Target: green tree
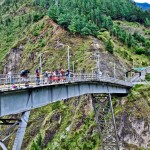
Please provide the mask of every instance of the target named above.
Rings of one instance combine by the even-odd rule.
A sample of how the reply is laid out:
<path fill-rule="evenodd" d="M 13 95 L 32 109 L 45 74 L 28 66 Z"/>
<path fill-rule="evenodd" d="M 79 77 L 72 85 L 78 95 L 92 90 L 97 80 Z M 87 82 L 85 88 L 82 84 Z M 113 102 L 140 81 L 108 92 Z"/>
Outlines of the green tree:
<path fill-rule="evenodd" d="M 20 28 L 21 26 L 21 18 L 19 16 L 18 24 Z"/>
<path fill-rule="evenodd" d="M 41 150 L 42 148 L 42 137 L 40 132 L 37 137 L 36 141 L 35 143 L 34 139 L 31 145 L 30 150 Z"/>
<path fill-rule="evenodd" d="M 128 47 L 131 47 L 132 46 L 133 38 L 131 34 L 129 34 L 127 39 L 127 43 Z"/>
<path fill-rule="evenodd" d="M 36 143 L 40 148 L 42 145 L 42 138 L 41 133 L 39 133 L 37 139 L 36 138 Z"/>
<path fill-rule="evenodd" d="M 87 35 L 91 34 L 90 28 L 89 30 L 87 27 L 83 27 L 85 28 L 81 29 L 81 34 L 83 35 Z"/>
<path fill-rule="evenodd" d="M 57 20 L 58 21 L 58 25 L 59 24 L 66 28 L 70 25 L 70 22 L 71 18 L 69 14 L 60 14 Z"/>
<path fill-rule="evenodd" d="M 57 7 L 54 5 L 50 6 L 50 7 L 48 11 L 48 15 L 54 20 L 58 19 L 57 18 Z"/>
<path fill-rule="evenodd" d="M 40 149 L 37 144 L 33 141 L 31 145 L 30 150 L 40 150 Z"/>
<path fill-rule="evenodd" d="M 106 48 L 106 50 L 112 54 L 113 54 L 113 50 L 114 46 L 112 41 L 111 40 L 110 38 L 105 44 Z"/>
<path fill-rule="evenodd" d="M 145 27 L 150 27 L 150 19 L 146 18 L 144 23 Z"/>

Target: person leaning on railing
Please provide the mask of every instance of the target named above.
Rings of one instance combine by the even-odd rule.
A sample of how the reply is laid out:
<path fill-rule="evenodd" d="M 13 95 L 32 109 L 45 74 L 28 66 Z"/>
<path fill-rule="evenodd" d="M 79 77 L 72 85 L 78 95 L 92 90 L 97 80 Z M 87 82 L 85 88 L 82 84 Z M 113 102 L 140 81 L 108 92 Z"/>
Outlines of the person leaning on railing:
<path fill-rule="evenodd" d="M 28 87 L 29 85 L 28 74 L 31 72 L 28 70 L 22 70 L 20 74 L 20 77 L 22 77 L 25 83 L 25 86 Z"/>
<path fill-rule="evenodd" d="M 38 69 L 36 69 L 36 85 L 40 85 L 40 73 Z"/>

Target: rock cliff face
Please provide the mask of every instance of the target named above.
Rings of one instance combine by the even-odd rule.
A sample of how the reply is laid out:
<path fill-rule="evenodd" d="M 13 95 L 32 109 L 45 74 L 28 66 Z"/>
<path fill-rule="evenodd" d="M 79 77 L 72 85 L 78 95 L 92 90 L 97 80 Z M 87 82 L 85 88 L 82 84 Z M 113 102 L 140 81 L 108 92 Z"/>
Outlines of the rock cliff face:
<path fill-rule="evenodd" d="M 17 73 L 20 68 L 19 67 L 21 59 L 22 54 L 24 47 L 24 45 L 20 44 L 18 47 L 14 48 L 11 49 L 9 54 L 6 56 L 6 61 L 7 59 L 6 63 L 7 62 L 4 66 L 3 74 L 4 73 L 5 74 L 11 71 L 11 72 L 16 73 Z"/>
<path fill-rule="evenodd" d="M 121 121 L 120 126 L 118 129 L 118 134 L 119 138 L 123 145 L 123 149 L 127 148 L 131 146 L 131 147 L 135 147 L 136 150 L 138 147 L 142 147 L 146 149 L 146 148 L 150 147 L 150 127 L 149 127 L 150 125 L 148 120 L 141 118 L 136 118 L 133 116 L 128 116 L 128 115 L 124 113 L 121 117 Z"/>
<path fill-rule="evenodd" d="M 144 149 L 150 148 L 150 116 L 149 118 L 150 110 L 150 86 L 145 87 L 143 86 L 139 86 L 141 87 L 137 87 L 133 90 L 132 91 L 131 95 L 129 95 L 128 100 L 127 100 L 121 104 L 122 106 L 122 112 L 120 112 L 117 116 L 117 123 L 118 135 L 121 142 L 122 140 L 123 147 L 126 149 L 135 149 L 146 148 Z"/>

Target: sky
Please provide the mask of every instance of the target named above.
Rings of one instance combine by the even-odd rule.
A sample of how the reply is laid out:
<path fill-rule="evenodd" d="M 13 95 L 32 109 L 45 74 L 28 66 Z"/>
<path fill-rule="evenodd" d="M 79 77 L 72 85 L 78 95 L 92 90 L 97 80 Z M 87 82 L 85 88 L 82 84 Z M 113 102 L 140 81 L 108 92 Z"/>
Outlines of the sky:
<path fill-rule="evenodd" d="M 150 4 L 150 0 L 133 0 L 136 2 L 142 3 L 146 2 Z"/>

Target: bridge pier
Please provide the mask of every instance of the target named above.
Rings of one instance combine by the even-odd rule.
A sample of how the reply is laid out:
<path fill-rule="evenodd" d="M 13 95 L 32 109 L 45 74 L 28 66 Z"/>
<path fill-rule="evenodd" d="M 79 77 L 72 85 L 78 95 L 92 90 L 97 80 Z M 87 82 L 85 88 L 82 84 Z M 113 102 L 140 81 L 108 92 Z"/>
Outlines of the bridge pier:
<path fill-rule="evenodd" d="M 19 123 L 18 129 L 16 135 L 16 136 L 12 150 L 21 150 L 21 147 L 24 136 L 28 121 L 30 113 L 30 111 L 25 111 L 27 112 L 23 112 L 21 118 L 20 122 Z"/>
<path fill-rule="evenodd" d="M 4 143 L 10 136 L 16 133 L 16 135 L 13 146 L 12 150 L 21 150 L 21 147 L 24 136 L 28 121 L 30 113 L 30 111 L 25 111 L 27 112 L 23 112 L 20 119 L 0 119 L 0 125 L 9 125 L 9 127 L 4 131 L 0 133 L 0 145 L 3 150 L 7 150 L 7 149 Z M 15 127 L 18 126 L 18 128 Z M 5 136 L 6 135 L 8 136 Z"/>
<path fill-rule="evenodd" d="M 0 145 L 2 149 L 3 150 L 7 150 L 7 149 L 3 142 L 0 141 Z"/>
<path fill-rule="evenodd" d="M 111 97 L 111 94 L 102 94 L 96 95 L 92 94 L 92 102 L 95 114 L 95 118 L 98 126 L 98 130 L 101 142 L 101 146 L 102 150 L 119 150 L 119 143 L 116 129 L 116 125 L 115 120 L 113 108 Z"/>

